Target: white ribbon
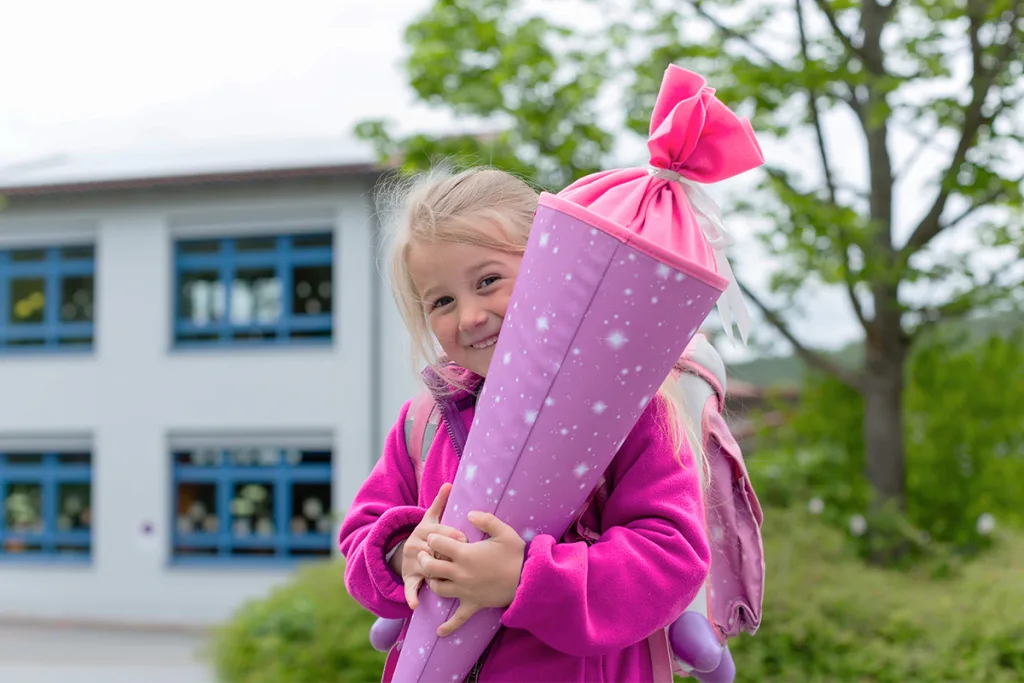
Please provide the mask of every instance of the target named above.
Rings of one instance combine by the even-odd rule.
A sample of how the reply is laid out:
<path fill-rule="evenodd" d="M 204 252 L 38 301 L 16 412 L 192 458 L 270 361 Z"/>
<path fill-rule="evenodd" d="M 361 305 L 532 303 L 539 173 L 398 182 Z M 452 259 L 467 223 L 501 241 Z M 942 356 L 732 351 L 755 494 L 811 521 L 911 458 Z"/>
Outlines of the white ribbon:
<path fill-rule="evenodd" d="M 651 167 L 647 170 L 653 177 L 678 183 L 682 188 L 696 215 L 698 223 L 715 254 L 718 273 L 730 282 L 717 305 L 725 332 L 730 341 L 734 342 L 733 329 L 733 316 L 743 343 L 747 344 L 751 322 L 751 318 L 745 301 L 725 252 L 726 248 L 732 245 L 734 240 L 725 227 L 720 208 L 702 187 L 673 170 Z"/>

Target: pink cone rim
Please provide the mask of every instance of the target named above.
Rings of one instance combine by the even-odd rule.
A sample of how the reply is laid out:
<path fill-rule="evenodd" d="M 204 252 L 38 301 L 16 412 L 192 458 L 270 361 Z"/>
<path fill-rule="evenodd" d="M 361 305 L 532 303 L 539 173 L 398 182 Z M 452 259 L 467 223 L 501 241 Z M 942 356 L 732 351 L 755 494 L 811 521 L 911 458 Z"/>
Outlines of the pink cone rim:
<path fill-rule="evenodd" d="M 721 292 L 727 288 L 729 281 L 717 273 L 698 264 L 688 258 L 666 249 L 636 233 L 595 212 L 563 198 L 545 192 L 540 195 L 539 204 L 563 213 L 590 224 L 625 244 L 644 254 L 708 285 Z"/>

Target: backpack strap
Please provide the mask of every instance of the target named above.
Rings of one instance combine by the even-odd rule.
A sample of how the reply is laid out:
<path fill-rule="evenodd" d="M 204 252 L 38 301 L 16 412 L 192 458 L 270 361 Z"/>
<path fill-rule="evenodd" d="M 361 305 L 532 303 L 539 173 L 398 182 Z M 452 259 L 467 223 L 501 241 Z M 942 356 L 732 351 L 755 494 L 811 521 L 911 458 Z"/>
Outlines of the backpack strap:
<path fill-rule="evenodd" d="M 686 427 L 699 434 L 703 442 L 701 447 L 706 449 L 708 435 L 704 418 L 706 406 L 712 398 L 716 398 L 715 409 L 724 406 L 725 368 L 720 357 L 703 335 L 698 334 L 694 337 L 673 369 L 672 375 L 681 394 Z M 654 633 L 647 639 L 656 683 L 673 680 L 673 674 L 689 674 L 689 669 L 676 660 L 672 652 L 666 627 Z M 686 611 L 696 611 L 711 620 L 709 590 L 710 576 L 700 588 Z M 710 478 L 706 458 L 696 458 L 702 492 L 708 489 Z"/>
<path fill-rule="evenodd" d="M 407 415 L 404 427 L 404 435 L 408 454 L 416 475 L 417 485 L 422 475 L 422 470 L 439 423 L 440 411 L 431 393 L 425 390 L 416 395 L 412 400 Z"/>

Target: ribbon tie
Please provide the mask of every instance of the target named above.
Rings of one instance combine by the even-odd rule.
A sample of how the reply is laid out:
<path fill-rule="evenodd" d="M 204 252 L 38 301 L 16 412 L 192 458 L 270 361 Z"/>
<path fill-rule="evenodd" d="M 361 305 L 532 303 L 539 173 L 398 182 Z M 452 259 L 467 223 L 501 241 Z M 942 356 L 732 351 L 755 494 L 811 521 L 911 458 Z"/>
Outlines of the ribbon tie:
<path fill-rule="evenodd" d="M 698 223 L 714 252 L 718 271 L 729 283 L 717 306 L 727 338 L 734 343 L 733 328 L 733 316 L 743 344 L 747 344 L 751 323 L 751 319 L 745 300 L 724 250 L 735 242 L 725 227 L 720 208 L 701 186 L 687 179 L 676 171 L 651 166 L 648 170 L 651 176 L 664 180 L 675 182 L 681 186 L 696 215 Z"/>

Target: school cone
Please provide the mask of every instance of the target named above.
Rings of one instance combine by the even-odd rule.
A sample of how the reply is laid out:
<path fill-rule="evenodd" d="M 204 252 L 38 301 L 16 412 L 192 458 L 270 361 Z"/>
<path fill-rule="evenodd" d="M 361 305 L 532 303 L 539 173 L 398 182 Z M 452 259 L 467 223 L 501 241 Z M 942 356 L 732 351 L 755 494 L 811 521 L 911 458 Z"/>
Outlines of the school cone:
<path fill-rule="evenodd" d="M 700 181 L 729 177 L 763 162 L 748 125 L 719 103 L 700 76 L 670 66 L 652 120 L 651 148 L 653 169 L 624 169 L 586 177 L 558 195 L 542 194 L 510 303 L 442 522 L 463 531 L 471 542 L 480 541 L 483 533 L 467 522 L 468 511 L 492 512 L 528 541 L 539 533 L 561 537 L 695 333 L 731 283 L 727 264 L 714 243 L 724 231 L 702 192 L 688 181 L 691 172 Z M 425 586 L 407 630 L 393 677 L 398 683 L 464 680 L 500 626 L 502 609 L 481 610 L 451 636 L 439 638 L 436 629 L 456 612 L 457 600 L 439 598 Z"/>
<path fill-rule="evenodd" d="M 469 510 L 492 512 L 528 541 L 540 533 L 561 536 L 598 482 L 625 439 L 728 283 L 712 271 L 663 251 L 597 214 L 555 196 L 543 195 L 530 238 L 443 521 L 465 532 L 472 543 L 483 535 L 466 521 Z M 425 589 L 406 635 L 396 673 L 396 681 L 462 681 L 500 625 L 501 610 L 481 611 L 451 637 L 439 638 L 435 632 L 454 612 L 458 602 L 439 598 Z"/>

